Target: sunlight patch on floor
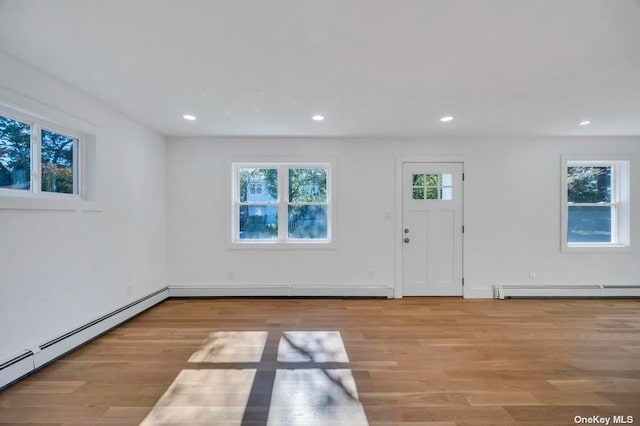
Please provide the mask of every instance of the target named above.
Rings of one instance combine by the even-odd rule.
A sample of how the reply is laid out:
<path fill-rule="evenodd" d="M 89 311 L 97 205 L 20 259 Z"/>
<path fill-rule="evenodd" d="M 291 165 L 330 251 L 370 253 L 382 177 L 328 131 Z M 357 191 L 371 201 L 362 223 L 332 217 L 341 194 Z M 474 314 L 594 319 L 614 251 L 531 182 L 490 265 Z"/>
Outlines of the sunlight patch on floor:
<path fill-rule="evenodd" d="M 190 357 L 189 362 L 196 363 L 217 363 L 240 362 L 260 362 L 263 353 L 267 338 L 269 332 L 263 331 L 250 331 L 246 332 L 214 332 L 210 334 L 199 349 Z"/>
<path fill-rule="evenodd" d="M 277 370 L 272 395 L 267 424 L 272 426 L 283 425 L 341 425 L 366 426 L 368 423 L 364 409 L 358 398 L 356 384 L 350 369 L 310 369 L 290 370 Z"/>
<path fill-rule="evenodd" d="M 277 360 L 280 362 L 350 362 L 339 331 L 290 331 L 284 333 L 279 343 Z"/>
<path fill-rule="evenodd" d="M 216 370 L 182 370 L 167 390 L 141 424 L 146 426 L 170 423 L 174 424 L 195 423 L 218 424 L 241 424 L 256 373 L 255 369 L 220 369 Z"/>
<path fill-rule="evenodd" d="M 189 359 L 189 363 L 199 363 L 202 369 L 183 369 L 141 424 L 146 426 L 164 424 L 240 425 L 246 422 L 257 422 L 264 425 L 343 425 L 364 426 L 368 425 L 367 417 L 358 396 L 355 380 L 350 368 L 336 368 L 338 363 L 348 364 L 349 360 L 340 332 L 336 331 L 289 331 L 281 334 L 277 351 L 277 362 L 261 360 L 275 360 L 275 345 L 266 346 L 268 331 L 251 331 L 247 332 L 211 332 Z"/>

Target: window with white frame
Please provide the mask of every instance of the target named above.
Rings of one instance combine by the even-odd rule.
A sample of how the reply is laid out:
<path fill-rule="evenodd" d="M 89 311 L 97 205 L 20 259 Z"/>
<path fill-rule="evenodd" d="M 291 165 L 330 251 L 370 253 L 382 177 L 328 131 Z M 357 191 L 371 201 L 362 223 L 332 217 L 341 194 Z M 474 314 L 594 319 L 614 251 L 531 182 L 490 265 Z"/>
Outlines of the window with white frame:
<path fill-rule="evenodd" d="M 33 195 L 40 194 L 44 195 L 69 196 L 77 195 L 79 191 L 78 154 L 80 141 L 77 136 L 72 136 L 67 132 L 55 130 L 43 123 L 25 118 L 18 118 L 0 113 L 0 195 Z"/>
<path fill-rule="evenodd" d="M 237 243 L 249 243 L 253 242 L 268 243 L 331 243 L 331 169 L 330 164 L 320 163 L 287 164 L 283 163 L 235 163 L 233 167 L 233 228 L 232 242 Z"/>
<path fill-rule="evenodd" d="M 629 160 L 601 160 L 585 159 L 581 160 L 565 159 L 563 163 L 563 214 L 562 219 L 563 235 L 562 246 L 565 251 L 592 249 L 628 248 L 630 244 Z"/>

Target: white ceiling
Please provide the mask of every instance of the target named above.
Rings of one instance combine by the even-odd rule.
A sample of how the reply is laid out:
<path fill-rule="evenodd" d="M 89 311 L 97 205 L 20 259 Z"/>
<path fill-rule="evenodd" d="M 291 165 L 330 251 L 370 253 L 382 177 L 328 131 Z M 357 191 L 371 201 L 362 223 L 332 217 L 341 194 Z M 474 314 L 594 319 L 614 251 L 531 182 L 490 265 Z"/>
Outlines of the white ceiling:
<path fill-rule="evenodd" d="M 108 0 L 0 0 L 0 50 L 101 100 L 166 135 L 292 135 L 315 136 L 516 135 L 640 135 L 640 0 Z M 456 117 L 451 123 L 440 123 L 439 117 L 450 114 Z M 192 123 L 180 118 L 184 112 L 199 117 Z M 316 112 L 327 116 L 323 123 L 310 120 Z M 578 126 L 579 120 L 591 119 L 590 126 Z"/>

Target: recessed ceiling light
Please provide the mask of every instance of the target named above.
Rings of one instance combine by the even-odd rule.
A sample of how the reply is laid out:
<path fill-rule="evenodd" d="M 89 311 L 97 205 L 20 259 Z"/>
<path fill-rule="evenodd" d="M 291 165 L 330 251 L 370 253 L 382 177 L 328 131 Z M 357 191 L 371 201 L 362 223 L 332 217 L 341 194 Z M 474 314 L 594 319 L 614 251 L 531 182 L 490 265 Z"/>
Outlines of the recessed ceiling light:
<path fill-rule="evenodd" d="M 592 122 L 589 120 L 584 120 L 585 121 L 582 121 L 578 124 L 582 126 L 587 125 L 588 125 Z"/>
<path fill-rule="evenodd" d="M 196 117 L 192 115 L 188 114 L 184 114 L 182 117 L 186 120 L 192 121 L 197 119 L 196 118 Z"/>
<path fill-rule="evenodd" d="M 455 118 L 452 116 L 445 116 L 440 119 L 441 122 L 448 122 L 453 120 Z"/>
<path fill-rule="evenodd" d="M 318 114 L 316 115 L 315 115 L 311 118 L 315 121 L 322 121 L 326 118 L 324 117 L 326 116 Z"/>

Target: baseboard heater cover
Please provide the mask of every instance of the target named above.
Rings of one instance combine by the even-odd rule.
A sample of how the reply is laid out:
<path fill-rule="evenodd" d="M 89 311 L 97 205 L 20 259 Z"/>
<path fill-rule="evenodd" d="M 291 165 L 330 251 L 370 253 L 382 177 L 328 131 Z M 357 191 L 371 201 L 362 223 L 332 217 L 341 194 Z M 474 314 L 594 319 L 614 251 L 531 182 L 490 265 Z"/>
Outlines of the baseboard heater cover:
<path fill-rule="evenodd" d="M 494 289 L 494 297 L 499 299 L 512 298 L 619 298 L 635 298 L 640 297 L 640 285 L 605 285 L 593 284 L 591 285 L 496 285 Z"/>
<path fill-rule="evenodd" d="M 394 298 L 394 291 L 392 287 L 384 285 L 341 286 L 319 285 L 276 285 L 258 286 L 229 284 L 225 285 L 210 285 L 206 284 L 198 285 L 181 284 L 169 286 L 169 297 L 268 297 L 375 297 Z"/>
<path fill-rule="evenodd" d="M 27 350 L 22 353 L 7 360 L 0 365 L 0 390 L 24 376 L 30 373 L 34 370 L 33 350 Z"/>
<path fill-rule="evenodd" d="M 168 288 L 164 288 L 131 303 L 112 312 L 102 316 L 79 327 L 20 354 L 0 364 L 0 390 L 25 376 L 46 365 L 69 352 L 101 335 L 136 315 L 165 300 L 168 296 Z"/>

